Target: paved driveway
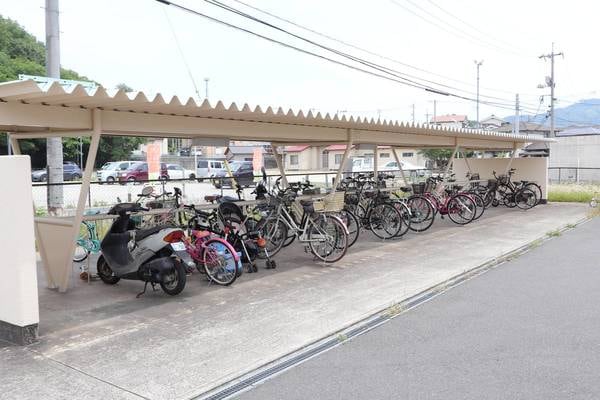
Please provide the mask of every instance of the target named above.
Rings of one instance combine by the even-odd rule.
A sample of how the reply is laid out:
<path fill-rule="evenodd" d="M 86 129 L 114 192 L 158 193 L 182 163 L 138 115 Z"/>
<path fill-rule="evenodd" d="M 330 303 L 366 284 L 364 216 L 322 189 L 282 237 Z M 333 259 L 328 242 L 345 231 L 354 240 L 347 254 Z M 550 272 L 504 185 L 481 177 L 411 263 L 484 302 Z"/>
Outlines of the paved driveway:
<path fill-rule="evenodd" d="M 29 398 L 32 392 L 44 393 L 52 382 L 62 385 L 74 373 L 90 386 L 83 386 L 81 397 L 89 390 L 92 395 L 110 389 L 110 397 L 137 395 L 155 399 L 192 397 L 322 338 L 406 298 L 544 235 L 549 231 L 579 220 L 586 215 L 588 209 L 579 205 L 548 205 L 525 212 L 517 210 L 495 209 L 471 226 L 459 227 L 446 220 L 437 222 L 434 230 L 418 235 L 412 234 L 400 240 L 382 243 L 367 233 L 342 261 L 335 265 L 317 264 L 297 245 L 277 258 L 279 266 L 274 272 L 261 269 L 258 274 L 245 274 L 229 288 L 209 286 L 197 275 L 193 275 L 181 296 L 170 298 L 160 292 L 150 293 L 139 299 L 134 296 L 141 288 L 140 282 L 122 281 L 113 287 L 97 282 L 88 285 L 79 281 L 66 295 L 45 289 L 40 292 L 41 342 L 24 350 L 8 347 L 0 350 L 0 371 L 0 393 L 11 393 L 12 398 Z M 37 367 L 50 372 L 32 374 Z M 27 377 L 27 389 L 22 384 L 22 377 Z"/>
<path fill-rule="evenodd" d="M 596 219 L 550 241 L 522 256 L 459 286 L 365 334 L 343 344 L 284 373 L 240 396 L 242 400 L 261 399 L 538 399 L 600 399 L 600 290 L 600 248 L 599 244 L 600 219 Z"/>

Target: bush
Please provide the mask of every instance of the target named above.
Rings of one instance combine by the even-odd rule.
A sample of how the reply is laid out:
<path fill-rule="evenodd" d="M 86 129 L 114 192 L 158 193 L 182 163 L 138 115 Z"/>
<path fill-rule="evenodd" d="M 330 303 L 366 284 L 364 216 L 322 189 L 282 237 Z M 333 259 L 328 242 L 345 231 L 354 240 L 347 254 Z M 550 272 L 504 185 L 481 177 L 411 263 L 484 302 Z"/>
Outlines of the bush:
<path fill-rule="evenodd" d="M 549 185 L 548 196 L 548 201 L 553 202 L 576 202 L 589 203 L 593 197 L 600 198 L 600 186 L 596 185 L 566 184 Z"/>

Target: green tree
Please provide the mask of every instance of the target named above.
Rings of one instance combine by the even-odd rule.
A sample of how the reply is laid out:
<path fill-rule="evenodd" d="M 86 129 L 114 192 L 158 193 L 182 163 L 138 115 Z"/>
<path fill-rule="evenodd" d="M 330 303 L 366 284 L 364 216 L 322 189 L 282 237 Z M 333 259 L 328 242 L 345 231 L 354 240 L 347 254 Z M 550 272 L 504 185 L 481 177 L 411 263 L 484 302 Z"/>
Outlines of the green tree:
<path fill-rule="evenodd" d="M 19 74 L 45 76 L 45 46 L 16 22 L 0 15 L 0 82 L 17 80 Z M 126 137 L 101 137 L 96 163 L 97 167 L 108 161 L 128 159 L 131 151 L 136 149 L 146 139 Z M 44 168 L 46 164 L 46 140 L 19 140 L 22 152 L 29 155 L 32 161 L 32 168 Z M 79 162 L 80 157 L 79 138 L 63 138 L 63 145 L 64 159 Z M 61 78 L 70 80 L 91 81 L 87 78 L 70 69 L 61 68 Z M 7 154 L 7 141 L 6 134 L 0 132 L 0 154 Z M 84 164 L 89 145 L 89 137 L 83 137 Z M 129 92 L 134 90 L 122 82 L 117 87 Z"/>

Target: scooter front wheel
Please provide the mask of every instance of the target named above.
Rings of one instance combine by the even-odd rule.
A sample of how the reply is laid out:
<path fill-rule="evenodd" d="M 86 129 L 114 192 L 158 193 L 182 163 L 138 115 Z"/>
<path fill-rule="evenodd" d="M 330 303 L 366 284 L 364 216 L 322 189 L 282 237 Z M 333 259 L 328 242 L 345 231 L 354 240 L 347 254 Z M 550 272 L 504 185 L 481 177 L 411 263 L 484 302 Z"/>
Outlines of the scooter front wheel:
<path fill-rule="evenodd" d="M 106 284 L 114 285 L 119 282 L 120 278 L 116 276 L 112 270 L 103 256 L 102 255 L 98 258 L 97 265 L 97 271 L 98 275 L 102 281 Z"/>
<path fill-rule="evenodd" d="M 163 276 L 163 279 L 160 283 L 162 290 L 169 295 L 178 295 L 185 288 L 186 282 L 186 272 L 184 267 L 182 263 L 178 261 L 174 260 L 173 263 L 173 269 L 168 273 Z"/>

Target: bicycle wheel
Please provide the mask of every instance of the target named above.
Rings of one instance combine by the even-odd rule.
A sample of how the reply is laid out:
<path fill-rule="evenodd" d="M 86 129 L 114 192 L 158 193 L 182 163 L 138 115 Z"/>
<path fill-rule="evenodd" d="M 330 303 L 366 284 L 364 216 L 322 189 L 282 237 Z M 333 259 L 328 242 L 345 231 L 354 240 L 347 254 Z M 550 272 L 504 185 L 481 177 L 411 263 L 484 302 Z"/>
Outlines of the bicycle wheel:
<path fill-rule="evenodd" d="M 498 187 L 497 192 L 499 203 L 504 205 L 509 208 L 513 208 L 516 207 L 514 192 L 512 188 L 508 186 L 504 185 L 502 185 Z"/>
<path fill-rule="evenodd" d="M 204 243 L 203 260 L 204 271 L 209 279 L 217 284 L 227 286 L 232 284 L 236 279 L 238 275 L 237 272 L 241 267 L 235 259 L 236 255 L 232 249 L 220 239 L 212 238 Z"/>
<path fill-rule="evenodd" d="M 357 217 L 351 211 L 347 210 L 343 210 L 338 213 L 334 214 L 339 217 L 346 226 L 348 231 L 348 247 L 351 247 L 357 240 L 359 236 L 360 232 L 360 223 Z"/>
<path fill-rule="evenodd" d="M 435 212 L 434 211 L 434 207 L 430 201 L 425 197 L 421 195 L 414 195 L 408 198 L 407 203 L 411 213 L 411 219 L 410 230 L 417 232 L 421 232 L 425 231 L 431 227 L 434 221 Z"/>
<path fill-rule="evenodd" d="M 483 214 L 485 210 L 485 202 L 483 198 L 479 194 L 475 193 L 470 193 L 469 196 L 474 200 L 476 207 L 476 212 L 474 217 L 473 220 L 476 220 L 480 218 Z"/>
<path fill-rule="evenodd" d="M 274 217 L 272 218 L 268 218 L 261 227 L 262 235 L 266 242 L 265 248 L 259 251 L 259 257 L 264 259 L 267 255 L 267 251 L 270 258 L 279 252 L 283 246 L 284 242 L 288 241 L 288 229 L 285 223 L 279 218 Z"/>
<path fill-rule="evenodd" d="M 307 237 L 310 250 L 318 259 L 328 263 L 332 263 L 341 259 L 345 254 L 348 248 L 348 237 L 344 223 L 337 217 L 325 214 L 319 214 L 315 217 L 310 217 Z"/>
<path fill-rule="evenodd" d="M 461 225 L 469 223 L 473 220 L 476 213 L 476 205 L 472 198 L 466 195 L 462 194 L 458 194 L 451 197 L 447 204 L 448 215 L 451 220 L 455 223 Z"/>
<path fill-rule="evenodd" d="M 73 256 L 73 262 L 83 262 L 89 255 L 93 246 L 91 238 L 91 233 L 88 226 L 84 222 L 80 227 L 80 233 L 78 238 L 76 242 L 75 250 Z"/>
<path fill-rule="evenodd" d="M 542 192 L 541 187 L 537 184 L 533 182 L 530 182 L 524 185 L 525 188 L 531 190 L 536 196 L 536 202 L 535 206 L 539 204 L 542 198 Z"/>
<path fill-rule="evenodd" d="M 401 226 L 398 232 L 394 237 L 400 237 L 406 234 L 410 229 L 412 217 L 411 212 L 407 205 L 403 202 L 398 201 L 393 203 L 393 205 L 400 214 L 401 216 Z"/>
<path fill-rule="evenodd" d="M 518 208 L 525 210 L 532 208 L 538 203 L 537 197 L 534 191 L 529 189 L 526 187 L 519 190 L 515 195 L 515 201 Z"/>
<path fill-rule="evenodd" d="M 381 239 L 390 239 L 397 235 L 402 226 L 402 217 L 398 211 L 394 207 L 389 204 L 384 203 L 375 206 L 369 210 L 368 217 L 368 221 L 370 229 L 375 235 Z"/>

